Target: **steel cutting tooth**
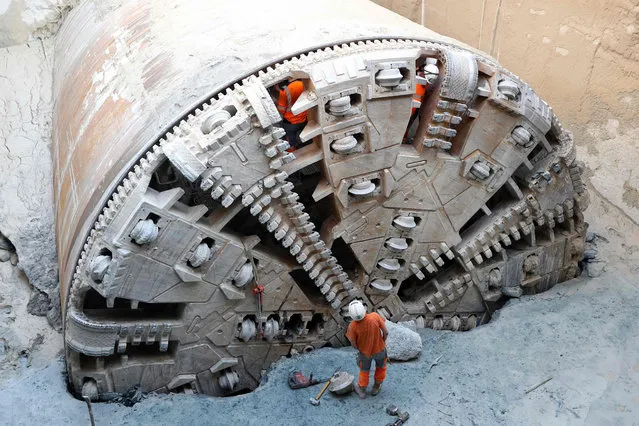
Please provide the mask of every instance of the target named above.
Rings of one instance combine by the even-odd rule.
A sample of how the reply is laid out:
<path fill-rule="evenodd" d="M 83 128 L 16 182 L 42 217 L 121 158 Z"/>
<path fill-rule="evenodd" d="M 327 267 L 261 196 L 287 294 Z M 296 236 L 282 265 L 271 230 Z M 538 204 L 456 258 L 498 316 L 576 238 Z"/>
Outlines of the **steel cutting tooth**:
<path fill-rule="evenodd" d="M 288 177 L 288 173 L 284 171 L 279 171 L 274 174 L 276 181 L 281 183 L 285 182 Z"/>
<path fill-rule="evenodd" d="M 349 291 L 354 288 L 354 286 L 353 282 L 349 279 L 342 282 L 342 287 L 348 291 Z"/>
<path fill-rule="evenodd" d="M 344 282 L 348 280 L 349 278 L 346 272 L 340 272 L 336 274 L 336 276 L 337 280 L 343 283 Z"/>
<path fill-rule="evenodd" d="M 332 267 L 331 266 L 331 271 L 336 275 L 341 274 L 343 272 L 343 268 L 339 264 Z"/>
<path fill-rule="evenodd" d="M 312 232 L 315 228 L 315 225 L 311 222 L 309 222 L 302 225 L 298 226 L 297 227 L 298 231 L 301 233 L 307 234 Z"/>
<path fill-rule="evenodd" d="M 285 194 L 289 194 L 293 191 L 294 186 L 292 182 L 283 182 L 276 186 L 274 190 L 278 190 L 282 192 L 281 193 Z"/>
<path fill-rule="evenodd" d="M 282 222 L 274 233 L 274 235 L 275 239 L 279 241 L 282 240 L 289 230 L 289 226 L 286 222 Z"/>
<path fill-rule="evenodd" d="M 317 250 L 319 250 L 319 254 L 322 259 L 327 262 L 331 259 L 336 259 L 332 257 L 332 253 L 329 249 L 325 248 L 321 248 L 324 244 L 322 241 L 320 245 L 319 242 L 317 245 L 321 247 L 313 247 Z"/>
<path fill-rule="evenodd" d="M 314 281 L 316 287 L 321 288 L 321 287 L 326 285 L 330 285 L 329 280 L 333 277 L 330 273 L 327 275 L 323 272 L 318 275 L 318 276 Z"/>
<path fill-rule="evenodd" d="M 429 253 L 434 262 L 439 266 L 443 266 L 444 262 L 440 257 L 440 253 L 435 249 L 429 249 Z"/>
<path fill-rule="evenodd" d="M 290 146 L 288 142 L 286 141 L 281 141 L 275 145 L 275 147 L 277 150 L 277 151 L 281 153 L 284 152 L 290 148 Z"/>
<path fill-rule="evenodd" d="M 277 229 L 281 222 L 282 218 L 277 214 L 276 213 L 267 223 L 267 229 L 269 232 L 273 232 Z"/>
<path fill-rule="evenodd" d="M 291 246 L 290 249 L 290 253 L 294 256 L 298 254 L 301 250 L 303 246 L 303 244 L 302 240 L 298 238 L 294 242 Z"/>
<path fill-rule="evenodd" d="M 259 184 L 255 184 L 250 188 L 246 191 L 242 199 L 242 202 L 244 206 L 248 206 L 254 202 L 258 197 L 262 195 L 263 191 L 263 187 Z"/>
<path fill-rule="evenodd" d="M 270 158 L 274 157 L 279 154 L 279 151 L 275 145 L 274 145 L 266 148 L 264 152 L 266 156 Z M 271 167 L 274 168 L 276 167 Z"/>
<path fill-rule="evenodd" d="M 517 228 L 513 226 L 509 229 L 510 233 L 516 241 L 520 239 L 521 237 L 519 232 Z"/>
<path fill-rule="evenodd" d="M 275 186 L 277 182 L 276 176 L 275 174 L 271 174 L 263 179 L 262 182 L 263 186 L 266 188 L 271 188 Z"/>
<path fill-rule="evenodd" d="M 282 241 L 282 245 L 286 248 L 290 247 L 293 243 L 295 240 L 296 242 L 297 235 L 296 231 L 294 229 L 290 230 L 289 230 L 285 237 Z"/>
<path fill-rule="evenodd" d="M 309 222 L 310 216 L 309 214 L 304 212 L 304 213 L 290 217 L 296 226 L 301 226 Z"/>
<path fill-rule="evenodd" d="M 297 262 L 301 264 L 301 263 L 305 262 L 308 257 L 313 251 L 313 250 L 310 246 L 305 246 L 299 253 L 296 258 Z"/>
<path fill-rule="evenodd" d="M 306 271 L 310 271 L 317 263 L 321 258 L 320 258 L 319 254 L 315 253 L 307 259 L 303 264 L 303 269 Z M 316 278 L 314 277 L 310 276 L 312 277 L 310 278 Z"/>
<path fill-rule="evenodd" d="M 263 224 L 270 220 L 270 218 L 274 215 L 275 211 L 272 207 L 269 207 L 267 210 L 260 214 L 260 216 L 258 218 L 259 222 Z"/>
<path fill-rule="evenodd" d="M 258 202 L 252 205 L 250 209 L 250 214 L 254 216 L 258 215 L 262 210 L 264 206 Z"/>
<path fill-rule="evenodd" d="M 302 237 L 305 243 L 310 244 L 316 243 L 316 242 L 320 241 L 320 236 L 318 232 L 314 231 Z"/>
<path fill-rule="evenodd" d="M 242 187 L 239 185 L 231 185 L 223 195 L 221 203 L 223 207 L 228 207 L 234 202 L 236 198 L 240 196 L 242 192 Z"/>
<path fill-rule="evenodd" d="M 217 182 L 211 191 L 211 196 L 213 199 L 217 199 L 221 197 L 224 193 L 225 192 L 225 188 L 222 184 L 221 182 Z"/>
<path fill-rule="evenodd" d="M 448 246 L 445 242 L 441 242 L 440 245 L 441 250 L 449 260 L 452 260 L 454 257 L 454 255 Z"/>
<path fill-rule="evenodd" d="M 296 203 L 299 199 L 299 195 L 295 194 L 297 193 L 292 193 L 285 196 L 282 196 L 280 199 L 282 203 L 287 204 L 292 204 Z"/>
<path fill-rule="evenodd" d="M 318 277 L 320 273 L 326 265 L 319 263 L 320 264 L 316 264 L 309 272 L 309 277 L 312 279 L 314 279 Z"/>
<path fill-rule="evenodd" d="M 410 265 L 410 269 L 413 274 L 420 280 L 426 279 L 425 278 L 425 276 L 421 271 L 417 264 L 411 263 Z"/>
<path fill-rule="evenodd" d="M 207 191 L 212 188 L 212 187 L 222 175 L 222 167 L 213 167 L 208 169 L 201 175 L 201 182 L 200 186 L 202 190 Z"/>
<path fill-rule="evenodd" d="M 298 215 L 304 212 L 304 206 L 303 204 L 298 202 L 293 205 L 286 208 L 287 211 L 289 215 Z"/>
<path fill-rule="evenodd" d="M 501 232 L 500 237 L 502 241 L 505 246 L 509 246 L 513 243 L 512 242 L 510 238 L 507 234 Z"/>
<path fill-rule="evenodd" d="M 280 139 L 286 135 L 285 130 L 282 128 L 274 127 L 271 133 L 272 140 L 276 140 Z"/>

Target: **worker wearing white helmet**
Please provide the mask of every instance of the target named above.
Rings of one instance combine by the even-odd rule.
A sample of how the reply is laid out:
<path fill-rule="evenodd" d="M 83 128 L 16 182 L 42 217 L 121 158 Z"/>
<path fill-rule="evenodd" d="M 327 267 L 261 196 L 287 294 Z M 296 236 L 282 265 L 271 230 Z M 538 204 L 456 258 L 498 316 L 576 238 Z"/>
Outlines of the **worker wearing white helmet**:
<path fill-rule="evenodd" d="M 415 101 L 415 105 L 421 105 L 423 102 L 429 85 L 433 85 L 436 81 L 439 75 L 439 69 L 437 65 L 430 63 L 425 64 L 417 70 L 417 75 L 425 80 L 428 84 L 421 84 L 417 83 L 415 86 L 415 93 L 413 96 L 413 100 Z M 414 106 L 411 114 L 414 114 L 418 108 Z"/>
<path fill-rule="evenodd" d="M 437 59 L 433 58 L 427 58 L 424 64 L 417 68 L 417 76 L 415 86 L 415 92 L 413 98 L 411 114 L 405 134 L 404 133 L 403 143 L 412 143 L 419 125 L 419 111 L 421 106 L 432 91 L 439 76 L 439 69 L 437 65 Z"/>
<path fill-rule="evenodd" d="M 388 334 L 385 324 L 385 319 L 376 313 L 367 313 L 364 305 L 358 300 L 354 300 L 349 305 L 349 315 L 353 320 L 349 325 L 346 335 L 353 347 L 358 350 L 358 363 L 360 370 L 358 383 L 354 387 L 355 391 L 361 398 L 365 398 L 365 392 L 369 383 L 370 369 L 374 360 L 375 362 L 375 372 L 374 376 L 375 382 L 371 392 L 372 395 L 376 395 L 380 392 L 382 383 L 386 376 L 386 364 L 387 358 L 385 342 Z"/>

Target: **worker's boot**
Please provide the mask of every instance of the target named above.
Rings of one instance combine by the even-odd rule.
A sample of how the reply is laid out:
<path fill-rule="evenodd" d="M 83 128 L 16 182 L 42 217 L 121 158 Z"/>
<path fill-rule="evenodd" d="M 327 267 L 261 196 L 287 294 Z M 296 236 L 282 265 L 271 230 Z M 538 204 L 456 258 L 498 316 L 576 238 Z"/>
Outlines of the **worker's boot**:
<path fill-rule="evenodd" d="M 383 382 L 375 382 L 373 387 L 371 393 L 374 397 L 376 395 L 381 391 L 382 383 Z"/>
<path fill-rule="evenodd" d="M 358 384 L 354 384 L 354 387 L 353 387 L 356 394 L 362 399 L 363 399 L 367 396 L 366 395 L 364 391 Z"/>

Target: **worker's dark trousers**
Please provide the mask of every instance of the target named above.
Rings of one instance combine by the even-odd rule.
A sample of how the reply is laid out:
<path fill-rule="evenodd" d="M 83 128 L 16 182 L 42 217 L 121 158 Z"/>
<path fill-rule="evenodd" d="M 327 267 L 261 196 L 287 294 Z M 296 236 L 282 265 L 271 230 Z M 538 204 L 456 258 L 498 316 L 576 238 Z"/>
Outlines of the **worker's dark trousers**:
<path fill-rule="evenodd" d="M 369 383 L 370 370 L 374 359 L 375 363 L 375 369 L 374 378 L 376 383 L 381 383 L 385 379 L 387 364 L 386 366 L 387 357 L 386 348 L 380 352 L 369 357 L 358 351 L 358 362 L 360 369 L 358 385 L 363 389 L 367 387 Z"/>
<path fill-rule="evenodd" d="M 306 122 L 294 124 L 290 123 L 284 119 L 282 122 L 282 126 L 285 131 L 287 140 L 291 148 L 298 148 L 301 143 L 299 136 L 306 124 Z"/>

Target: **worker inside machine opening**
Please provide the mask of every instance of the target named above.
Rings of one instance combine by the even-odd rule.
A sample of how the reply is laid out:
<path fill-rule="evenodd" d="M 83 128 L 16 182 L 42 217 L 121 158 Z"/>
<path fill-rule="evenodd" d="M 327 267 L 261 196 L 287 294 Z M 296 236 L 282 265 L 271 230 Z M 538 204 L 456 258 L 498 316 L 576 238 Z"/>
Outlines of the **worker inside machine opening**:
<path fill-rule="evenodd" d="M 403 143 L 412 144 L 419 124 L 419 115 L 422 105 L 432 92 L 439 75 L 439 69 L 437 65 L 437 59 L 433 58 L 427 58 L 423 64 L 417 68 L 415 90 L 413 97 L 413 105 L 409 121 L 406 132 L 404 136 Z"/>
<path fill-rule="evenodd" d="M 388 336 L 388 331 L 385 325 L 385 319 L 376 313 L 367 313 L 366 308 L 360 300 L 354 300 L 349 305 L 349 314 L 353 321 L 349 324 L 346 335 L 352 346 L 358 350 L 357 359 L 360 370 L 358 383 L 353 388 L 360 398 L 365 398 L 370 378 L 370 371 L 373 361 L 375 362 L 374 384 L 371 393 L 374 396 L 380 392 L 382 384 L 386 376 L 387 353 L 386 350 L 386 340 Z"/>
<path fill-rule="evenodd" d="M 307 122 L 307 112 L 304 111 L 296 115 L 294 115 L 291 109 L 305 89 L 302 80 L 292 80 L 278 83 L 274 85 L 272 94 L 276 98 L 277 108 L 283 119 L 282 126 L 286 133 L 286 139 L 290 144 L 289 152 L 294 151 L 302 146 L 307 144 L 303 144 L 299 137 Z"/>

